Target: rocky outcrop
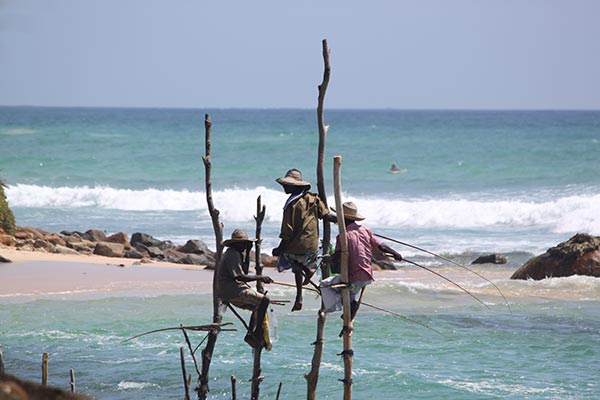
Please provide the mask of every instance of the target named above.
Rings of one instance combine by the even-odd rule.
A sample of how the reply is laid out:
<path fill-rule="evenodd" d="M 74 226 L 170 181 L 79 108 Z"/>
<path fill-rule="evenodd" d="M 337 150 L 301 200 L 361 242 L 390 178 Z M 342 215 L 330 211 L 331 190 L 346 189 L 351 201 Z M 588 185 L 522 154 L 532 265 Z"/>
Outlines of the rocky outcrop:
<path fill-rule="evenodd" d="M 6 374 L 0 373 L 0 399 L 15 400 L 93 400 L 92 398 L 82 394 L 69 392 L 56 388 L 48 386 L 44 386 L 33 382 L 22 380 Z"/>
<path fill-rule="evenodd" d="M 107 236 L 104 231 L 92 229 L 85 232 L 63 230 L 59 233 L 50 233 L 33 227 L 17 227 L 15 236 L 5 234 L 0 230 L 0 244 L 5 246 L 14 247 L 23 251 L 38 251 L 50 253 L 69 254 L 94 254 L 109 257 L 139 259 L 141 263 L 157 260 L 190 265 L 199 265 L 214 269 L 215 261 L 215 253 L 206 244 L 199 240 L 188 240 L 184 246 L 176 246 L 170 241 L 162 241 L 144 233 L 134 233 L 129 241 L 127 233 L 120 232 Z"/>
<path fill-rule="evenodd" d="M 543 254 L 535 257 L 529 260 L 512 275 L 510 279 L 530 279 L 539 280 L 551 277 L 564 277 L 574 275 L 584 275 L 600 277 L 600 237 L 596 237 L 582 233 L 578 233 L 567 241 L 549 249 Z"/>
<path fill-rule="evenodd" d="M 504 256 L 500 254 L 490 254 L 488 255 L 483 255 L 478 257 L 478 258 L 471 262 L 471 264 L 483 264 L 487 263 L 496 264 L 506 264 L 508 259 Z"/>

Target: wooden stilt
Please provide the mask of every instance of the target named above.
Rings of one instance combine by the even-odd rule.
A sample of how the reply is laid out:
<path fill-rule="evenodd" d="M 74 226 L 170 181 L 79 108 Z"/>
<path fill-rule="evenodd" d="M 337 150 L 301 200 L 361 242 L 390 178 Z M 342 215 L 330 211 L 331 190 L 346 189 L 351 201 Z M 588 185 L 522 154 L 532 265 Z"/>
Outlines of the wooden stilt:
<path fill-rule="evenodd" d="M 184 347 L 180 347 L 180 356 L 182 373 L 184 385 L 185 396 L 185 400 L 190 400 L 190 394 L 185 363 Z"/>
<path fill-rule="evenodd" d="M 205 171 L 206 196 L 209 213 L 211 216 L 216 243 L 215 269 L 213 275 L 213 324 L 220 324 L 222 320 L 221 307 L 221 303 L 216 294 L 218 265 L 223 251 L 223 225 L 220 221 L 219 217 L 220 211 L 214 207 L 212 195 L 211 168 L 212 168 L 211 157 L 211 129 L 212 123 L 209 115 L 205 113 L 205 155 L 203 159 Z M 199 400 L 206 400 L 208 391 L 209 373 L 210 365 L 218 334 L 220 330 L 216 328 L 210 330 L 206 346 L 201 353 L 202 364 L 201 373 L 197 390 Z"/>
<path fill-rule="evenodd" d="M 74 369 L 70 369 L 70 388 L 73 393 L 76 391 L 75 382 L 75 373 Z"/>
<path fill-rule="evenodd" d="M 258 196 L 257 201 L 257 210 L 256 208 L 257 215 L 254 217 L 256 222 L 255 238 L 257 239 L 255 243 L 255 263 L 256 275 L 262 275 L 262 266 L 260 262 L 260 255 L 262 238 L 261 237 L 262 222 L 263 222 L 266 210 L 265 206 L 261 204 L 261 196 Z M 263 379 L 261 365 L 262 348 L 254 349 L 253 356 L 253 372 L 251 382 L 252 382 L 251 389 L 251 400 L 258 400 L 260 391 L 260 384 Z M 260 293 L 265 293 L 263 282 L 257 281 L 257 291 Z M 256 321 L 257 325 L 262 322 Z"/>
<path fill-rule="evenodd" d="M 235 375 L 232 375 L 231 377 L 232 395 L 232 400 L 236 400 L 237 395 L 236 394 L 236 379 Z"/>
<path fill-rule="evenodd" d="M 353 358 L 352 341 L 352 323 L 351 314 L 350 289 L 346 286 L 342 288 L 343 316 L 344 325 L 343 328 L 343 336 L 344 348 L 342 353 L 344 364 L 344 377 L 343 381 L 344 385 L 344 400 L 352 400 L 352 362 Z M 342 282 L 349 283 L 348 262 L 348 252 L 346 232 L 342 203 L 341 192 L 341 171 L 342 157 L 338 155 L 334 157 L 334 191 L 338 222 L 340 244 L 341 250 L 340 254 L 341 256 L 341 276 Z"/>
<path fill-rule="evenodd" d="M 47 352 L 43 352 L 42 363 L 42 384 L 43 386 L 47 386 L 48 382 L 48 360 L 49 356 Z"/>
<path fill-rule="evenodd" d="M 317 182 L 319 197 L 327 206 L 327 195 L 325 190 L 324 177 L 324 162 L 326 138 L 329 126 L 324 124 L 324 100 L 330 77 L 330 65 L 329 56 L 330 54 L 326 38 L 322 42 L 322 51 L 324 63 L 324 70 L 322 83 L 318 88 L 319 90 L 317 112 L 319 135 L 319 139 L 317 169 Z M 317 324 L 317 332 L 313 356 L 311 363 L 311 369 L 309 373 L 304 375 L 307 382 L 307 400 L 316 400 L 316 390 L 318 382 L 320 366 L 324 347 L 324 330 L 326 322 L 326 314 L 319 310 Z M 329 221 L 323 219 L 323 228 L 322 253 L 329 254 L 331 230 Z M 328 277 L 329 271 L 324 262 L 321 266 L 321 273 L 324 278 Z"/>
<path fill-rule="evenodd" d="M 282 387 L 282 382 L 280 382 L 278 388 L 278 390 L 276 396 L 276 400 L 279 400 Z"/>
<path fill-rule="evenodd" d="M 1 343 L 0 346 L 0 374 L 4 374 L 5 370 L 4 363 L 2 347 Z"/>

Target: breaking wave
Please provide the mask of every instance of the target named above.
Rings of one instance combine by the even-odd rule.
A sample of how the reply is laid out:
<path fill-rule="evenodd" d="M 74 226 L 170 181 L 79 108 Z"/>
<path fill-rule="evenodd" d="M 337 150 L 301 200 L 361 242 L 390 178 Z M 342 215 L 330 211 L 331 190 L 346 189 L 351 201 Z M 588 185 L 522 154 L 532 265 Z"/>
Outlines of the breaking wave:
<path fill-rule="evenodd" d="M 343 197 L 356 203 L 360 213 L 367 217 L 371 226 L 378 226 L 469 229 L 504 226 L 529 228 L 538 227 L 557 232 L 568 232 L 583 231 L 598 234 L 600 230 L 600 194 L 590 194 L 564 196 L 537 202 L 519 199 L 481 200 L 453 198 L 423 199 L 394 199 L 348 196 Z M 205 192 L 183 190 L 157 189 L 150 188 L 142 190 L 120 189 L 104 186 L 86 187 L 54 187 L 21 184 L 8 187 L 6 193 L 12 207 L 37 208 L 76 208 L 87 207 L 131 211 L 173 211 L 206 210 Z M 267 208 L 266 220 L 272 222 L 279 221 L 286 196 L 283 192 L 259 186 L 251 189 L 234 188 L 213 192 L 213 199 L 226 221 L 252 221 L 256 210 L 256 199 L 259 195 Z M 334 204 L 334 198 L 329 198 L 330 204 Z"/>

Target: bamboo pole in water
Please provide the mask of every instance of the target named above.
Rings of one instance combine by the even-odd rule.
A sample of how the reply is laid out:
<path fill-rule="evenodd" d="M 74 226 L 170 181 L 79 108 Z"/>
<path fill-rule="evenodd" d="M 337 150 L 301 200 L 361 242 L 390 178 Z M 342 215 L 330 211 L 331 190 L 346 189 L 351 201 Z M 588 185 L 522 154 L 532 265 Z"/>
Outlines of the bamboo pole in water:
<path fill-rule="evenodd" d="M 344 364 L 344 377 L 343 381 L 344 385 L 344 400 L 352 400 L 352 363 L 353 359 L 352 340 L 352 321 L 351 316 L 350 293 L 350 289 L 346 286 L 342 288 L 343 316 L 344 325 L 343 332 L 343 340 L 344 348 L 342 353 Z M 344 220 L 341 193 L 341 173 L 342 157 L 339 155 L 334 157 L 334 192 L 338 222 L 341 256 L 341 276 L 342 282 L 349 283 L 348 262 L 348 251 L 345 222 Z"/>
<path fill-rule="evenodd" d="M 324 182 L 324 160 L 325 146 L 328 126 L 324 124 L 324 118 L 323 114 L 324 106 L 324 100 L 330 77 L 330 71 L 329 50 L 326 38 L 322 42 L 324 66 L 323 80 L 319 88 L 318 104 L 317 111 L 319 134 L 318 159 L 317 166 L 317 183 L 319 196 L 323 202 L 327 205 L 327 197 Z M 324 345 L 324 332 L 327 315 L 320 309 L 318 313 L 316 341 L 312 344 L 315 346 L 309 373 L 304 375 L 307 382 L 307 400 L 316 400 L 316 390 L 318 382 L 320 367 Z M 331 231 L 330 224 L 327 220 L 323 219 L 323 254 L 328 254 L 329 251 Z M 328 277 L 328 270 L 323 262 L 321 270 L 323 278 Z"/>
<path fill-rule="evenodd" d="M 206 196 L 209 213 L 211 218 L 215 235 L 217 253 L 216 251 L 215 267 L 213 275 L 213 324 L 220 324 L 222 320 L 221 303 L 216 294 L 217 276 L 218 265 L 223 251 L 223 225 L 220 221 L 219 217 L 220 211 L 214 207 L 212 195 L 211 168 L 212 168 L 211 157 L 211 129 L 212 123 L 208 114 L 205 114 L 205 155 L 202 160 L 205 166 L 205 174 Z M 197 391 L 199 400 L 206 400 L 209 389 L 208 385 L 209 379 L 209 371 L 211 360 L 219 331 L 217 327 L 209 332 L 206 347 L 201 351 L 202 364 L 202 368 Z"/>
<path fill-rule="evenodd" d="M 261 202 L 261 196 L 258 196 L 257 201 L 257 215 L 254 217 L 256 222 L 256 228 L 255 237 L 257 240 L 255 243 L 255 267 L 257 275 L 262 275 L 262 265 L 260 264 L 261 236 L 262 223 L 264 219 L 266 208 Z M 252 383 L 251 388 L 251 399 L 255 400 L 259 399 L 260 385 L 263 379 L 261 373 L 261 362 L 262 348 L 258 348 L 253 350 L 253 374 L 251 379 Z M 265 292 L 263 283 L 259 281 L 257 283 L 257 290 L 260 294 Z M 256 321 L 257 325 L 260 321 Z"/>
<path fill-rule="evenodd" d="M 235 376 L 236 375 L 231 375 L 232 396 L 232 400 L 236 400 L 237 396 L 236 389 L 236 384 L 237 380 Z"/>
<path fill-rule="evenodd" d="M 330 67 L 330 53 L 326 39 L 322 40 L 322 50 L 324 65 L 323 77 L 322 82 L 318 87 L 319 94 L 318 99 L 317 113 L 319 136 L 318 152 L 317 171 L 317 179 L 318 193 L 321 200 L 327 205 L 327 198 L 324 181 L 324 163 L 326 139 L 329 126 L 324 124 L 324 101 L 330 77 L 331 68 Z M 323 254 L 328 254 L 330 242 L 331 230 L 329 221 L 323 219 Z M 328 275 L 326 268 L 322 268 L 322 275 L 325 279 Z"/>
<path fill-rule="evenodd" d="M 181 367 L 184 385 L 185 395 L 185 400 L 190 400 L 190 394 L 185 363 L 184 346 L 180 347 L 180 355 Z"/>
<path fill-rule="evenodd" d="M 71 368 L 70 371 L 70 388 L 73 393 L 76 391 L 75 382 L 75 373 L 74 369 Z"/>
<path fill-rule="evenodd" d="M 48 382 L 48 360 L 49 356 L 47 352 L 44 352 L 42 358 L 42 384 L 43 386 L 47 386 Z"/>
<path fill-rule="evenodd" d="M 0 374 L 4 374 L 5 370 L 4 365 L 3 353 L 2 349 L 2 345 L 0 343 Z"/>

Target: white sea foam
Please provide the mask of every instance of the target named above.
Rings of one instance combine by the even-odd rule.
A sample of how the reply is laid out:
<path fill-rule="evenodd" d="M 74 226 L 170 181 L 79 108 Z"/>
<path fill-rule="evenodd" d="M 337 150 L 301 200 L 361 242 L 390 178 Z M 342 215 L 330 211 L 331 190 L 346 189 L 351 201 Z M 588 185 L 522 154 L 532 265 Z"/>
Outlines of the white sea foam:
<path fill-rule="evenodd" d="M 539 227 L 558 233 L 581 231 L 600 234 L 600 193 L 558 197 L 537 202 L 519 199 L 479 200 L 453 198 L 423 199 L 394 199 L 348 196 L 343 197 L 356 203 L 361 214 L 368 218 L 370 227 L 400 227 L 465 229 L 493 227 Z M 91 187 L 57 187 L 17 184 L 8 188 L 6 192 L 11 205 L 15 207 L 36 208 L 70 208 L 87 207 L 131 211 L 173 211 L 206 210 L 205 193 L 185 190 L 154 189 L 134 190 L 99 186 Z M 214 192 L 213 197 L 223 219 L 230 221 L 252 221 L 256 210 L 256 198 L 260 195 L 267 208 L 266 222 L 279 222 L 286 195 L 281 191 L 260 187 L 248 189 L 233 188 Z M 334 198 L 329 198 L 329 203 L 334 205 Z"/>

